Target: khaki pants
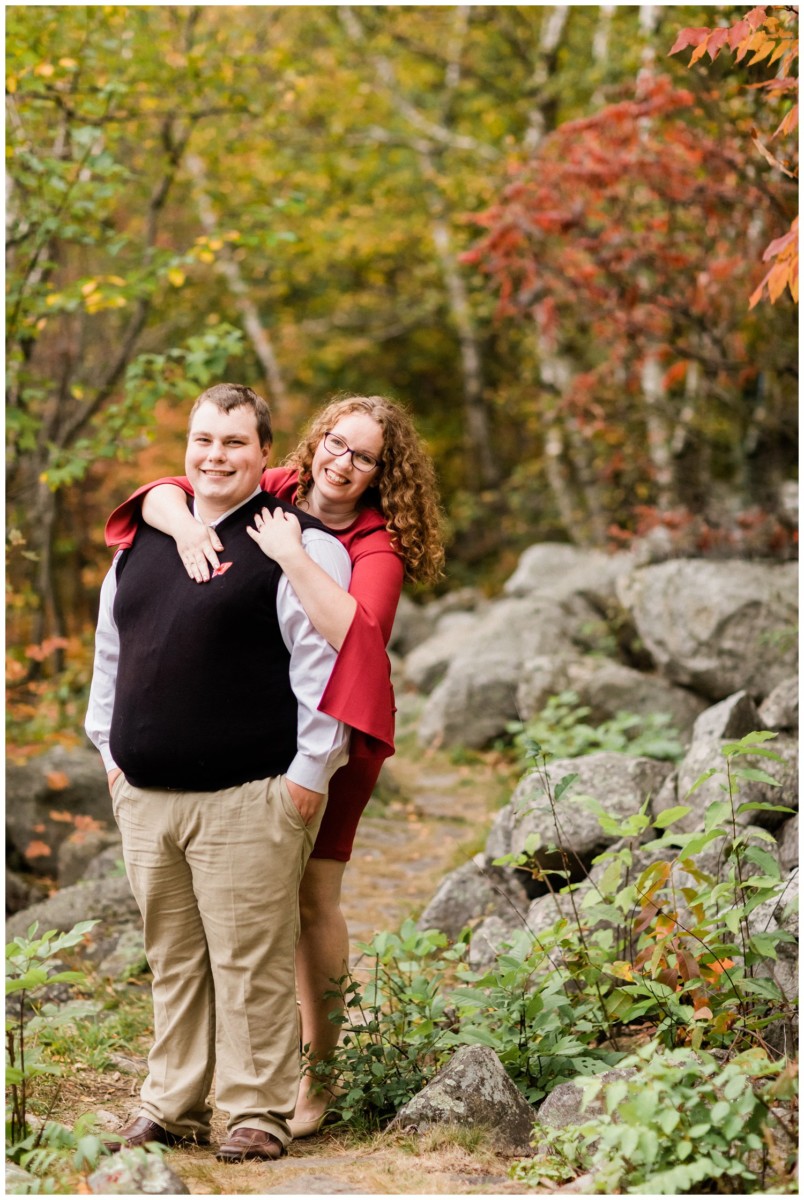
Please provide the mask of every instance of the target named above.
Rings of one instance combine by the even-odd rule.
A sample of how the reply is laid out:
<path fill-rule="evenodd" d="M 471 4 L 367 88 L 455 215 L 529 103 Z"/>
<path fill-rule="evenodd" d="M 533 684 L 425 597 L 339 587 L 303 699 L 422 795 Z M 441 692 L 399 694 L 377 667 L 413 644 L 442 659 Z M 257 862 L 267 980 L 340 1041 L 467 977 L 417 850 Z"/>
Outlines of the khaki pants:
<path fill-rule="evenodd" d="M 148 1060 L 149 1073 L 141 1092 L 141 1112 L 174 1134 L 207 1137 L 212 1113 L 208 1098 L 216 1067 L 216 1102 L 229 1115 L 228 1130 L 243 1126 L 262 1129 L 288 1143 L 287 1121 L 295 1107 L 300 1071 L 294 956 L 298 930 L 298 888 L 325 806 L 306 828 L 281 776 L 215 792 L 197 793 L 135 788 L 121 775 L 112 789 L 114 813 L 121 832 L 127 875 L 143 918 L 146 955 L 153 974 L 154 1044 Z"/>

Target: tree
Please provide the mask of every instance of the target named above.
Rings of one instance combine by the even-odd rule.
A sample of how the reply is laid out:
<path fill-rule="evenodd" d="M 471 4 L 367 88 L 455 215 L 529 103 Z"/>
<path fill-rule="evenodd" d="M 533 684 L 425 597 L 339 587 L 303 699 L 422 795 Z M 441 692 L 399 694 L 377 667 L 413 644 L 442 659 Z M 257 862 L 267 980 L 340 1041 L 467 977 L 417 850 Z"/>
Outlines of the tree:
<path fill-rule="evenodd" d="M 777 72 L 774 78 L 749 86 L 768 92 L 775 107 L 783 106 L 785 112 L 769 140 L 790 137 L 798 127 L 798 79 L 791 73 L 798 60 L 798 41 L 788 24 L 797 18 L 798 9 L 791 6 L 776 8 L 780 16 L 770 15 L 766 6 L 754 8 L 731 26 L 686 28 L 681 30 L 670 52 L 674 54 L 691 46 L 695 47 L 689 62 L 690 68 L 707 54 L 713 63 L 723 49 L 732 51 L 738 64 L 751 54 L 749 68 L 763 62 L 769 65 L 777 64 Z M 773 303 L 788 289 L 794 301 L 798 303 L 798 216 L 795 216 L 788 232 L 774 239 L 765 250 L 762 259 L 773 263 L 749 299 L 752 308 L 765 296 Z M 752 139 L 758 151 L 769 164 L 791 179 L 797 178 L 798 170 L 795 144 L 785 159 L 771 152 L 761 134 L 752 128 Z"/>
<path fill-rule="evenodd" d="M 496 284 L 500 313 L 537 326 L 542 361 L 548 346 L 552 368 L 535 399 L 548 431 L 559 426 L 574 507 L 561 506 L 566 530 L 575 540 L 601 542 L 611 518 L 625 507 L 653 502 L 666 511 L 680 504 L 699 512 L 706 504 L 711 473 L 741 488 L 744 502 L 769 501 L 789 460 L 765 474 L 764 491 L 746 477 L 746 456 L 741 454 L 760 404 L 750 396 L 751 381 L 776 388 L 785 371 L 794 369 L 792 337 L 781 362 L 758 345 L 758 324 L 748 319 L 738 296 L 748 294 L 754 252 L 786 201 L 757 177 L 737 135 L 709 127 L 691 92 L 674 87 L 668 78 L 642 71 L 634 98 L 606 107 L 590 117 L 566 123 L 542 142 L 538 155 L 517 171 L 498 202 L 478 219 L 488 232 L 464 259 L 478 266 Z"/>

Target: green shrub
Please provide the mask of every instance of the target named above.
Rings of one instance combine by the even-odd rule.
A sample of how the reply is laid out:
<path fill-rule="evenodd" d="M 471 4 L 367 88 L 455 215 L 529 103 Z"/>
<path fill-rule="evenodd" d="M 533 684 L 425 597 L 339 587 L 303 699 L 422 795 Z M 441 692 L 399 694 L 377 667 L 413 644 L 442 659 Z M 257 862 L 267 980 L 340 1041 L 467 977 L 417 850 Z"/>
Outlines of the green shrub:
<path fill-rule="evenodd" d="M 608 1082 L 597 1079 L 583 1080 L 584 1108 L 599 1098 L 600 1103 L 581 1125 L 557 1129 L 537 1123 L 534 1132 L 535 1157 L 516 1164 L 511 1172 L 518 1181 L 541 1188 L 546 1180 L 591 1173 L 595 1193 L 681 1194 L 700 1189 L 727 1192 L 756 1190 L 764 1186 L 763 1173 L 771 1140 L 787 1161 L 784 1171 L 790 1181 L 796 1136 L 771 1118 L 770 1105 L 794 1092 L 794 1077 L 756 1048 L 721 1065 L 712 1057 L 685 1049 L 665 1050 L 651 1043 L 620 1063 L 620 1068 L 634 1074 Z"/>
<path fill-rule="evenodd" d="M 580 705 L 578 693 L 568 690 L 550 697 L 541 711 L 526 722 L 511 722 L 507 728 L 522 756 L 523 766 L 530 761 L 534 745 L 551 758 L 577 757 L 600 751 L 611 751 L 678 762 L 683 754 L 683 748 L 667 714 L 648 713 L 640 715 L 625 710 L 595 726 L 585 721 L 591 711 L 589 707 Z"/>

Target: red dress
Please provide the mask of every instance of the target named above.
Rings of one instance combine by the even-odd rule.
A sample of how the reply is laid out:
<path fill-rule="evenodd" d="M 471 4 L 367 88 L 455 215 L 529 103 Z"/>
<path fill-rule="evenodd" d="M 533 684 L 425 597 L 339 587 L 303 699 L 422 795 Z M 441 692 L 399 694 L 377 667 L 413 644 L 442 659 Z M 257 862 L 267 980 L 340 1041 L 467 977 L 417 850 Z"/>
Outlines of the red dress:
<path fill-rule="evenodd" d="M 318 708 L 352 727 L 349 762 L 337 771 L 330 782 L 329 800 L 311 856 L 345 862 L 349 860 L 357 825 L 376 783 L 383 760 L 394 752 L 394 698 L 386 649 L 401 592 L 404 570 L 400 556 L 395 552 L 381 512 L 370 507 L 362 511 L 349 528 L 331 531 L 343 542 L 353 564 L 349 591 L 357 602 L 357 608 Z M 144 485 L 113 512 L 106 525 L 106 541 L 109 546 L 130 546 L 136 532 L 142 495 L 160 483 L 173 483 L 192 495 L 192 487 L 185 477 L 170 477 Z M 267 469 L 260 480 L 262 488 L 286 502 L 294 502 L 298 471 L 282 467 Z"/>

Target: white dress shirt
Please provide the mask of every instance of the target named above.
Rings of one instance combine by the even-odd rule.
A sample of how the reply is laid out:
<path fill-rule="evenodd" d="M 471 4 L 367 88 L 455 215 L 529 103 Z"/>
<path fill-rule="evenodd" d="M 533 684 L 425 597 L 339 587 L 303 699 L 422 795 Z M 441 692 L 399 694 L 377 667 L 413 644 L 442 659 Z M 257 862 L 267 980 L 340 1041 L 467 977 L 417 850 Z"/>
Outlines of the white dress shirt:
<path fill-rule="evenodd" d="M 289 673 L 291 688 L 298 702 L 297 752 L 286 772 L 286 778 L 315 792 L 326 792 L 331 775 L 348 759 L 350 727 L 317 710 L 338 653 L 314 628 L 286 576 L 283 572 L 279 579 L 276 604 L 281 635 L 290 655 Z M 85 727 L 89 738 L 99 751 L 107 773 L 117 767 L 108 748 L 114 702 L 119 651 L 119 635 L 112 611 L 117 587 L 116 566 L 120 550 L 102 584 L 96 638 L 94 667 Z M 315 528 L 305 528 L 302 533 L 302 543 L 307 553 L 344 589 L 348 588 L 351 575 L 351 564 L 345 548 L 335 537 Z M 214 527 L 242 506 L 237 505 L 209 524 Z M 242 504 L 260 493 L 257 488 Z"/>

